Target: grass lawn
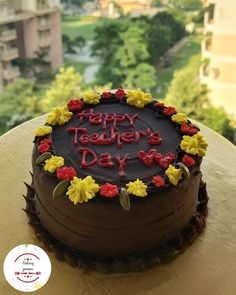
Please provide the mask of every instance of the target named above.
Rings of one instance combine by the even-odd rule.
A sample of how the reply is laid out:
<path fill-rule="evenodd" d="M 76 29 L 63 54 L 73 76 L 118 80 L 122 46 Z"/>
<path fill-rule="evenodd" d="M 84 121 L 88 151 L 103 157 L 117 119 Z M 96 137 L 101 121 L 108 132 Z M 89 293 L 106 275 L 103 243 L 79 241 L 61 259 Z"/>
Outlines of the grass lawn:
<path fill-rule="evenodd" d="M 157 99 L 163 99 L 165 96 L 175 71 L 180 70 L 186 68 L 190 68 L 198 75 L 199 68 L 200 64 L 201 54 L 201 36 L 199 35 L 193 35 L 195 36 L 190 36 L 189 40 L 180 51 L 171 57 L 170 65 L 169 67 L 164 69 L 160 72 L 158 73 L 157 80 L 157 86 L 160 86 L 160 92 L 155 95 Z"/>
<path fill-rule="evenodd" d="M 64 61 L 64 67 L 66 67 L 73 66 L 76 70 L 78 72 L 82 75 L 83 75 L 86 68 L 90 65 L 91 65 L 91 63 L 83 62 L 74 61 L 74 60 L 67 58 L 65 58 Z"/>
<path fill-rule="evenodd" d="M 78 36 L 82 36 L 87 40 L 85 41 L 93 40 L 94 34 L 94 30 L 98 25 L 102 23 L 103 19 L 93 18 L 81 18 L 77 17 L 72 19 L 68 18 L 64 19 L 62 23 L 62 33 L 67 35 L 71 38 L 73 39 Z"/>

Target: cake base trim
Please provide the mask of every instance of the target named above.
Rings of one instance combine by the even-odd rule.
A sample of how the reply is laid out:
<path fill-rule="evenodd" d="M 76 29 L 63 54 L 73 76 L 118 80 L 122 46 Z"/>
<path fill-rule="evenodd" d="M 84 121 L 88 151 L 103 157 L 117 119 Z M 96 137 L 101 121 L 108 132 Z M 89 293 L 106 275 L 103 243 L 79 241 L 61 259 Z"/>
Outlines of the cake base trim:
<path fill-rule="evenodd" d="M 140 272 L 156 265 L 166 263 L 171 261 L 181 253 L 194 242 L 194 241 L 203 230 L 206 223 L 208 197 L 206 189 L 206 184 L 201 179 L 198 195 L 198 201 L 196 209 L 196 212 L 189 221 L 180 234 L 175 236 L 171 241 L 161 246 L 140 254 L 124 256 L 116 256 L 110 257 L 93 255 L 79 251 L 65 244 L 54 237 L 43 225 L 37 213 L 35 206 L 35 193 L 33 181 L 32 181 L 31 185 L 25 183 L 27 190 L 27 194 L 23 196 L 26 202 L 26 208 L 24 210 L 29 218 L 29 223 L 35 231 L 37 237 L 44 245 L 48 251 L 53 252 L 56 258 L 61 261 L 66 261 L 70 266 L 77 267 L 84 271 L 95 271 L 108 273 L 127 272 Z"/>

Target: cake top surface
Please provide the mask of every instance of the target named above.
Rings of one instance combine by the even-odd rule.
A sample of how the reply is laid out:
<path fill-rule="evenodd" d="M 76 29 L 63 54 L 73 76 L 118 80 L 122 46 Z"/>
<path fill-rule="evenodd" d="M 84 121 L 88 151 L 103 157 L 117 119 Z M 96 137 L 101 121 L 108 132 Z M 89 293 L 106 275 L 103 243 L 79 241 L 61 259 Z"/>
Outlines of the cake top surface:
<path fill-rule="evenodd" d="M 153 100 L 150 93 L 145 93 L 140 90 L 127 90 L 119 89 L 113 92 L 105 92 L 101 95 L 93 92 L 86 93 L 82 98 L 70 100 L 65 106 L 54 108 L 48 117 L 45 125 L 37 129 L 35 141 L 38 155 L 36 164 L 42 165 L 43 171 L 58 179 L 59 183 L 54 191 L 54 197 L 65 193 L 74 204 L 85 202 L 95 197 L 124 199 L 129 201 L 130 196 L 137 197 L 147 197 L 149 192 L 161 190 L 172 185 L 177 186 L 179 181 L 191 175 L 191 169 L 199 164 L 207 148 L 207 143 L 199 132 L 199 128 L 191 123 L 185 114 L 179 113 L 173 106 L 167 106 L 162 102 Z"/>

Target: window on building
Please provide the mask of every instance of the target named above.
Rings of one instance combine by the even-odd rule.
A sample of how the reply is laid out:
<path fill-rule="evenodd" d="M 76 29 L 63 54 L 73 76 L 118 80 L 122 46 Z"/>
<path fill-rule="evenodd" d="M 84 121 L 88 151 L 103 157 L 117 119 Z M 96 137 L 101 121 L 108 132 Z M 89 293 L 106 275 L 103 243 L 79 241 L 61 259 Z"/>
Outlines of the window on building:
<path fill-rule="evenodd" d="M 48 0 L 37 0 L 37 7 L 39 10 L 48 9 L 50 7 L 49 2 Z"/>

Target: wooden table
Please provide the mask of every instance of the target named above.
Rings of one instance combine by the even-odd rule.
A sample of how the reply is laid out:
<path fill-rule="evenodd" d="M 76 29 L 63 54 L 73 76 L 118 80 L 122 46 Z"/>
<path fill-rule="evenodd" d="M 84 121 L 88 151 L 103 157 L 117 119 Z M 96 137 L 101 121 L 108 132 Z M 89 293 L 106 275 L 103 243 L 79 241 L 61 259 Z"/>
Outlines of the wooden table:
<path fill-rule="evenodd" d="M 201 128 L 203 134 L 209 143 L 208 153 L 203 162 L 202 168 L 204 179 L 207 183 L 208 193 L 210 197 L 209 206 L 209 215 L 207 221 L 207 227 L 194 244 L 172 262 L 165 265 L 159 266 L 142 273 L 106 275 L 92 272 L 84 273 L 77 268 L 73 268 L 62 262 L 57 261 L 52 254 L 48 253 L 52 263 L 52 274 L 47 284 L 36 293 L 38 294 L 77 295 L 106 295 L 110 294 L 115 295 L 126 294 L 135 295 L 139 294 L 146 295 L 156 294 L 161 295 L 203 295 L 207 294 L 216 295 L 236 295 L 236 154 L 236 147 L 212 130 L 198 124 Z M 27 224 L 28 220 L 25 214 L 21 209 L 25 207 L 25 202 L 22 196 L 26 191 L 23 181 L 30 182 L 31 159 L 32 143 L 35 128 L 39 126 L 45 122 L 45 115 L 36 119 L 27 122 L 19 126 L 0 137 L 0 186 L 1 190 L 0 239 L 1 243 L 0 260 L 2 264 L 9 250 L 20 244 L 31 243 L 44 248 L 35 236 L 32 228 Z M 0 274 L 0 295 L 20 294 L 9 285 L 5 279 L 1 267 Z"/>

